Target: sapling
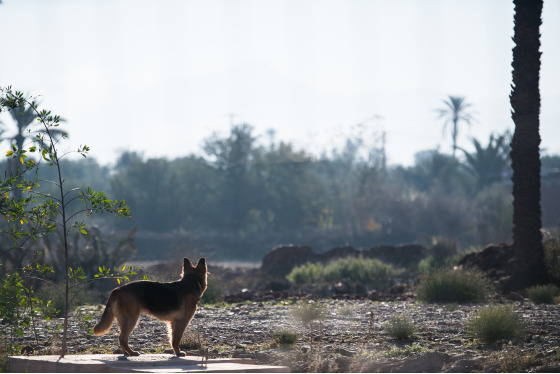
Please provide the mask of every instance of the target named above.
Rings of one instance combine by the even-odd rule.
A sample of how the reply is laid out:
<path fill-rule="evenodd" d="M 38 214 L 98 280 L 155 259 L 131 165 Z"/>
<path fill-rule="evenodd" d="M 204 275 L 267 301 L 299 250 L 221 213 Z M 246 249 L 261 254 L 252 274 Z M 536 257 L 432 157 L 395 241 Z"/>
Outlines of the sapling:
<path fill-rule="evenodd" d="M 82 219 L 95 213 L 110 213 L 120 217 L 131 217 L 130 209 L 123 200 L 110 200 L 104 192 L 95 191 L 88 187 L 84 190 L 80 188 L 67 188 L 60 161 L 70 153 L 78 153 L 85 158 L 90 148 L 86 145 L 81 145 L 76 151 L 63 154 L 58 154 L 58 143 L 60 139 L 55 139 L 54 134 L 60 134 L 62 139 L 67 139 L 67 134 L 57 129 L 61 121 L 60 116 L 52 115 L 50 111 L 40 110 L 34 98 L 26 98 L 21 92 L 12 91 L 11 87 L 1 88 L 0 111 L 32 109 L 41 127 L 35 132 L 32 142 L 20 148 L 13 144 L 5 156 L 20 164 L 17 170 L 0 182 L 0 191 L 3 195 L 0 201 L 0 212 L 8 223 L 8 228 L 1 230 L 17 242 L 46 235 L 59 228 L 62 232 L 65 276 L 64 287 L 65 302 L 61 358 L 67 353 L 67 339 L 69 308 L 71 299 L 70 290 L 76 287 L 78 292 L 93 280 L 86 280 L 83 269 L 71 267 L 68 256 L 69 242 L 69 234 L 76 229 L 86 236 L 86 222 Z M 128 276 L 136 274 L 130 266 L 114 270 L 101 266 L 95 278 L 116 277 L 120 284 L 121 279 L 128 280 Z M 56 170 L 56 180 L 39 180 L 36 175 L 40 162 L 45 162 Z M 48 183 L 55 186 L 56 193 L 44 193 L 39 190 L 40 183 Z M 83 201 L 82 209 L 72 210 L 69 205 L 75 201 Z M 35 179 L 24 179 L 24 174 L 35 171 Z M 76 284 L 70 285 L 70 279 L 78 280 Z M 36 161 L 28 155 L 38 155 Z M 14 194 L 16 190 L 21 190 L 21 194 Z"/>

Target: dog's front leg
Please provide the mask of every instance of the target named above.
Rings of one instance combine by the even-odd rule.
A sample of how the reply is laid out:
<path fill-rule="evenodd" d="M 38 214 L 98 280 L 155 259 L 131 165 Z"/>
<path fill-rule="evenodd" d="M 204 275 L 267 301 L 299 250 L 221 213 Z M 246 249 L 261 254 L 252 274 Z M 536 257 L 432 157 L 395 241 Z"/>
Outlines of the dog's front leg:
<path fill-rule="evenodd" d="M 174 352 L 177 357 L 182 357 L 186 355 L 185 352 L 180 351 L 180 347 L 179 346 L 184 332 L 188 324 L 189 320 L 180 319 L 174 320 L 171 324 L 171 344 Z"/>

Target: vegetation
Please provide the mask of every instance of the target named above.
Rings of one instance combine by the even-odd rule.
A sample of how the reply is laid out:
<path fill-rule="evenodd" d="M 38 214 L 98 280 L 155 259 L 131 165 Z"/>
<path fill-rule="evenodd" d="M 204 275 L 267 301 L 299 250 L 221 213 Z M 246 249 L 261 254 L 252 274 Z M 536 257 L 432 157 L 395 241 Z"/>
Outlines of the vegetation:
<path fill-rule="evenodd" d="M 484 274 L 479 271 L 471 269 L 456 270 L 447 268 L 435 272 L 422 279 L 416 290 L 418 300 L 425 303 L 477 303 L 485 301 L 493 288 L 491 282 Z"/>
<path fill-rule="evenodd" d="M 404 357 L 409 356 L 415 353 L 426 351 L 426 348 L 422 347 L 419 343 L 414 343 L 410 345 L 406 345 L 403 347 L 395 347 L 391 349 L 386 352 L 386 356 L 389 358 L 400 358 Z"/>
<path fill-rule="evenodd" d="M 67 179 L 80 188 L 91 187 L 124 198 L 134 212 L 134 221 L 121 220 L 115 224 L 103 216 L 95 217 L 95 222 L 101 231 L 116 230 L 121 237 L 136 227 L 137 255 L 141 260 L 157 260 L 162 249 L 172 257 L 186 251 L 202 251 L 212 258 L 257 260 L 278 243 L 306 243 L 318 251 L 327 250 L 340 243 L 348 243 L 356 247 L 370 247 L 376 244 L 424 243 L 434 237 L 456 243 L 458 248 L 480 247 L 492 242 L 506 242 L 511 240 L 513 208 L 511 194 L 508 186 L 509 174 L 507 152 L 507 134 L 493 134 L 488 142 L 473 140 L 472 151 L 463 150 L 456 158 L 434 149 L 418 152 L 414 164 L 409 166 L 383 165 L 380 148 L 370 148 L 358 139 L 350 137 L 342 149 L 335 148 L 317 158 L 286 143 L 264 143 L 250 126 L 235 125 L 229 134 L 208 138 L 205 156 L 191 155 L 174 159 L 146 158 L 135 152 L 123 152 L 113 166 L 101 166 L 90 158 L 79 160 L 66 159 L 60 160 Z M 547 193 L 543 197 L 543 227 L 560 227 L 560 211 L 555 209 L 559 186 L 551 179 L 545 186 Z M 548 170 L 560 167 L 560 157 L 544 156 L 543 163 Z M 38 178 L 52 180 L 56 178 L 54 168 L 40 168 Z M 7 267 L 17 267 L 28 260 L 7 254 Z M 41 186 L 47 194 L 56 192 L 47 183 Z M 5 245 L 0 247 L 0 251 L 7 252 Z"/>
<path fill-rule="evenodd" d="M 459 132 L 459 125 L 462 121 L 469 126 L 474 119 L 473 115 L 469 109 L 472 105 L 466 101 L 465 97 L 455 96 L 449 96 L 447 100 L 444 101 L 444 108 L 438 110 L 439 117 L 445 119 L 444 126 L 444 131 L 446 130 L 448 123 L 452 124 L 451 132 L 453 151 L 453 156 L 454 158 L 457 148 L 457 139 Z"/>
<path fill-rule="evenodd" d="M 225 291 L 221 285 L 222 281 L 218 278 L 214 277 L 209 277 L 208 281 L 207 288 L 202 297 L 201 302 L 203 304 L 217 304 L 223 301 L 224 295 L 225 295 Z"/>
<path fill-rule="evenodd" d="M 7 222 L 0 227 L 0 231 L 11 240 L 13 251 L 25 251 L 24 243 L 36 241 L 58 230 L 60 234 L 60 254 L 63 283 L 61 290 L 48 278 L 55 270 L 41 262 L 42 251 L 35 250 L 30 262 L 25 266 L 12 269 L 12 273 L 6 273 L 1 294 L 6 306 L 0 310 L 5 321 L 10 324 L 9 353 L 14 350 L 13 335 L 23 336 L 23 328 L 35 327 L 34 320 L 42 310 L 38 307 L 44 302 L 36 298 L 33 281 L 47 282 L 64 295 L 61 358 L 66 354 L 69 311 L 72 300 L 92 282 L 81 267 L 71 267 L 69 252 L 70 244 L 70 234 L 73 230 L 87 236 L 86 225 L 84 219 L 91 214 L 107 212 L 119 216 L 130 217 L 130 211 L 123 201 L 115 201 L 108 199 L 104 192 L 97 192 L 91 189 L 68 188 L 62 174 L 61 159 L 68 155 L 58 153 L 59 141 L 56 137 L 66 138 L 67 134 L 58 130 L 61 118 L 45 110 L 39 110 L 38 105 L 33 99 L 26 98 L 22 93 L 9 88 L 1 88 L 0 112 L 20 111 L 11 115 L 18 123 L 20 132 L 27 127 L 26 136 L 18 134 L 6 155 L 11 161 L 11 165 L 4 179 L 0 181 L 0 188 L 3 195 L 0 201 L 0 212 Z M 43 180 L 36 177 L 42 161 L 55 169 L 55 180 Z M 125 266 L 120 271 L 116 270 L 118 281 L 136 273 Z M 110 269 L 100 266 L 99 271 L 95 276 L 101 278 L 114 276 Z M 41 191 L 39 182 L 54 186 L 54 193 Z M 84 145 L 79 147 L 76 152 L 85 157 L 90 148 Z M 41 126 L 34 130 L 29 127 L 35 118 Z M 31 143 L 23 144 L 24 137 L 32 138 Z M 81 206 L 77 207 L 71 203 L 81 202 Z M 34 179 L 27 179 L 29 175 L 35 174 Z M 46 302 L 46 310 L 49 310 L 50 302 Z M 45 318 L 50 318 L 50 311 Z M 90 316 L 83 316 L 86 321 Z M 24 277 L 28 281 L 24 285 Z"/>
<path fill-rule="evenodd" d="M 411 339 L 416 330 L 415 326 L 411 318 L 407 316 L 399 315 L 395 315 L 390 318 L 389 321 L 385 327 L 386 332 L 391 338 L 399 340 L 404 340 Z"/>
<path fill-rule="evenodd" d="M 399 273 L 391 265 L 385 264 L 379 260 L 366 258 L 361 257 L 351 257 L 335 260 L 325 265 L 318 263 L 310 263 L 294 268 L 287 277 L 293 284 L 300 286 L 305 284 L 322 283 L 328 283 L 344 281 L 351 283 L 358 283 L 366 285 L 376 289 L 385 289 L 392 283 L 392 279 Z"/>
<path fill-rule="evenodd" d="M 547 270 L 547 274 L 550 280 L 551 281 L 560 286 L 560 231 L 556 230 L 546 230 L 545 233 L 543 243 L 545 262 Z"/>
<path fill-rule="evenodd" d="M 531 287 L 527 290 L 528 297 L 534 304 L 555 304 L 557 301 L 557 297 L 560 292 L 560 288 L 552 284 L 546 285 L 539 285 Z"/>
<path fill-rule="evenodd" d="M 276 344 L 280 347 L 287 347 L 292 346 L 296 342 L 298 338 L 298 334 L 295 330 L 289 329 L 281 329 L 279 330 L 278 330 L 273 333 L 273 337 Z"/>
<path fill-rule="evenodd" d="M 294 318 L 303 324 L 310 326 L 313 322 L 317 321 L 321 321 L 325 319 L 327 315 L 327 313 L 323 305 L 319 303 L 310 301 L 311 302 L 301 302 L 296 305 L 292 308 L 291 312 Z"/>
<path fill-rule="evenodd" d="M 429 255 L 418 263 L 418 270 L 423 274 L 428 274 L 444 267 L 454 266 L 462 257 L 465 253 L 460 252 L 457 243 L 439 238 L 433 238 L 432 243 L 428 249 Z"/>
<path fill-rule="evenodd" d="M 470 335 L 484 343 L 493 344 L 510 341 L 514 342 L 522 338 L 525 332 L 523 325 L 520 319 L 514 311 L 512 307 L 508 305 L 499 305 L 485 308 L 474 315 L 468 320 L 465 326 L 466 330 Z"/>

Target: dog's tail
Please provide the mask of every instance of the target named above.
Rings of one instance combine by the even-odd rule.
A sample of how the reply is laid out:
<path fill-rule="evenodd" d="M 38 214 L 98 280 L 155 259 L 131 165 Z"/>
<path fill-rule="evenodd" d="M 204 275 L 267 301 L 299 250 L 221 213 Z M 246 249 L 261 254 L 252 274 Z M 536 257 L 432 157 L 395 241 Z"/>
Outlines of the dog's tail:
<path fill-rule="evenodd" d="M 94 326 L 93 331 L 94 335 L 102 335 L 109 331 L 113 323 L 114 318 L 115 318 L 112 307 L 116 300 L 116 296 L 114 290 L 109 297 L 104 311 L 99 322 Z"/>

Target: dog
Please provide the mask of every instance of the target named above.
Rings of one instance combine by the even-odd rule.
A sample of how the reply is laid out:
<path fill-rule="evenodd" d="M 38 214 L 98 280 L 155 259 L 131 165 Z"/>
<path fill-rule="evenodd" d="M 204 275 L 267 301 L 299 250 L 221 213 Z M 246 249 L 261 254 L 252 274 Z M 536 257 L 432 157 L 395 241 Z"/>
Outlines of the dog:
<path fill-rule="evenodd" d="M 132 350 L 128 344 L 129 335 L 136 326 L 141 313 L 153 316 L 159 320 L 167 322 L 170 340 L 174 353 L 178 357 L 185 356 L 184 352 L 180 351 L 179 346 L 183 333 L 193 317 L 198 303 L 207 287 L 207 279 L 208 271 L 205 258 L 201 258 L 195 267 L 187 258 L 183 258 L 183 270 L 180 280 L 172 282 L 164 283 L 149 281 L 135 281 L 114 289 L 109 296 L 105 309 L 100 320 L 93 329 L 94 335 L 102 335 L 109 331 L 116 317 L 120 332 L 119 337 L 119 343 L 124 356 L 138 356 L 139 352 Z"/>

